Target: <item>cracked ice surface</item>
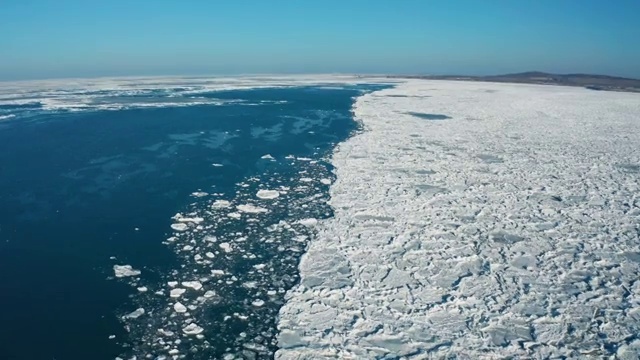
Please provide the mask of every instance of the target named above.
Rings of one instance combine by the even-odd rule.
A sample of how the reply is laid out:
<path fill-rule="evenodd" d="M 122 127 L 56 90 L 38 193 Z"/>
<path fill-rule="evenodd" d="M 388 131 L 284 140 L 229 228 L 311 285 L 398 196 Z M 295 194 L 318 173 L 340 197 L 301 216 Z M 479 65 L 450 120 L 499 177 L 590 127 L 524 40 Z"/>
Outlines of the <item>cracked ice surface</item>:
<path fill-rule="evenodd" d="M 332 157 L 338 179 L 330 189 L 336 216 L 318 223 L 316 236 L 300 263 L 301 284 L 288 293 L 286 305 L 280 310 L 278 359 L 355 358 L 444 358 L 450 356 L 475 359 L 515 357 L 520 358 L 638 358 L 640 351 L 640 233 L 640 94 L 599 92 L 567 87 L 433 81 L 410 81 L 397 87 L 362 96 L 354 106 L 356 117 L 363 123 L 364 131 L 340 145 Z M 441 114 L 449 118 L 433 121 L 415 114 Z"/>

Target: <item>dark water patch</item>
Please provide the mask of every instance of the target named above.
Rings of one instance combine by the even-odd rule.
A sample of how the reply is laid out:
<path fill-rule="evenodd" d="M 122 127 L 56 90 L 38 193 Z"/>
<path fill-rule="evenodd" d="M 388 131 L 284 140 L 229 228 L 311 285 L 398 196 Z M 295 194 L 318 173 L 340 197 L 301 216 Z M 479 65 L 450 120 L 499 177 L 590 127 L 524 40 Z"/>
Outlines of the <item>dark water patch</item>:
<path fill-rule="evenodd" d="M 228 352 L 266 358 L 274 349 L 275 320 L 286 290 L 298 281 L 297 264 L 310 230 L 296 221 L 309 217 L 320 219 L 331 215 L 326 184 L 317 182 L 319 177 L 333 180 L 330 165 L 319 160 L 357 129 L 350 112 L 354 96 L 383 87 L 377 85 L 334 89 L 300 88 L 263 89 L 216 92 L 209 95 L 244 100 L 227 106 L 201 105 L 197 106 L 55 113 L 33 110 L 28 121 L 9 121 L 0 130 L 0 204 L 0 272 L 7 275 L 8 292 L 0 299 L 1 352 L 7 359 L 112 359 L 121 354 L 144 356 L 150 353 L 165 355 L 174 348 L 191 359 L 218 358 Z M 141 330 L 147 325 L 164 325 L 161 314 L 167 314 L 167 280 L 192 280 L 202 277 L 204 286 L 217 292 L 189 313 L 192 321 L 204 327 L 204 339 L 181 335 L 186 319 L 174 316 L 176 337 L 164 338 Z M 177 212 L 204 219 L 199 225 L 189 223 L 184 235 L 175 234 L 169 229 Z M 143 274 L 125 281 L 112 281 L 114 264 L 130 264 Z M 269 208 L 267 214 L 242 214 L 239 219 L 228 217 L 242 203 Z M 215 196 L 194 197 L 196 191 L 219 194 L 214 198 L 232 201 L 234 208 L 213 212 L 210 205 Z M 273 202 L 255 198 L 258 188 L 289 187 Z M 193 258 L 195 249 L 203 257 L 215 248 L 215 261 L 207 268 Z M 140 307 L 146 310 L 139 318 L 123 320 L 119 317 Z M 235 250 L 226 254 L 220 245 L 226 242 Z M 216 236 L 217 242 L 202 241 L 206 235 Z M 215 277 L 210 272 L 223 269 L 226 275 Z M 260 159 L 268 153 L 276 160 Z M 183 250 L 193 240 L 193 250 Z M 135 289 L 145 286 L 146 293 Z M 260 299 L 265 304 L 251 304 Z M 175 236 L 173 243 L 165 239 Z M 32 346 L 35 338 L 40 346 Z"/>
<path fill-rule="evenodd" d="M 416 112 L 408 112 L 407 114 L 423 119 L 430 120 L 441 120 L 452 119 L 449 116 L 441 114 L 420 113 Z"/>

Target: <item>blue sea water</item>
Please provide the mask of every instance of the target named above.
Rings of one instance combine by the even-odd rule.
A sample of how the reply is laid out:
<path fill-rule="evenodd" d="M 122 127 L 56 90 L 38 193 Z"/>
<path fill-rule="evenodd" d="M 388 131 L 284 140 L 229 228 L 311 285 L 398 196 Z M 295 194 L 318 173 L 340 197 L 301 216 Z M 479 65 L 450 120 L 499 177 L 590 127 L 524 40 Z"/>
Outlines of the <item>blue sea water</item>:
<path fill-rule="evenodd" d="M 297 87 L 220 91 L 196 94 L 201 104 L 180 105 L 184 99 L 167 98 L 167 92 L 106 96 L 79 110 L 47 109 L 38 101 L 0 107 L 0 182 L 0 355 L 7 360 L 57 359 L 62 360 L 110 359 L 151 356 L 159 359 L 174 356 L 197 359 L 231 357 L 268 359 L 276 348 L 275 340 L 277 315 L 286 291 L 297 282 L 297 265 L 310 235 L 309 220 L 332 216 L 327 204 L 329 183 L 334 179 L 327 158 L 333 148 L 358 128 L 350 112 L 354 97 L 384 87 L 380 84 L 336 87 Z M 138 276 L 115 278 L 113 266 L 128 264 L 142 273 Z M 279 191 L 277 199 L 261 199 L 255 196 L 259 189 Z M 192 323 L 203 329 L 201 334 L 185 334 L 184 328 Z M 178 299 L 168 295 L 173 288 L 186 289 Z M 202 290 L 182 285 L 184 281 L 199 281 Z M 126 107 L 127 103 L 149 103 L 155 106 Z M 175 302 L 185 305 L 186 312 L 176 312 Z M 117 101 L 117 109 L 99 107 Z"/>

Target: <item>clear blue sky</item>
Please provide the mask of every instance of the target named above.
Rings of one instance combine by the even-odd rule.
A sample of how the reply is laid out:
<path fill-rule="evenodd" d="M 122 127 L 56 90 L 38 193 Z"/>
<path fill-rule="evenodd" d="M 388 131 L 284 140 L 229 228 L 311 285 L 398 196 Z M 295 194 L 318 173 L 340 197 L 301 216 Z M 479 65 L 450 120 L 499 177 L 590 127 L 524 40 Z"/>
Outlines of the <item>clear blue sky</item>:
<path fill-rule="evenodd" d="M 132 0 L 0 0 L 0 80 L 36 78 L 130 75 L 342 72 L 347 73 L 417 73 L 438 74 L 449 73 L 482 74 L 538 70 L 556 72 L 584 72 L 640 77 L 640 0 L 313 0 L 214 0 L 154 1 Z"/>

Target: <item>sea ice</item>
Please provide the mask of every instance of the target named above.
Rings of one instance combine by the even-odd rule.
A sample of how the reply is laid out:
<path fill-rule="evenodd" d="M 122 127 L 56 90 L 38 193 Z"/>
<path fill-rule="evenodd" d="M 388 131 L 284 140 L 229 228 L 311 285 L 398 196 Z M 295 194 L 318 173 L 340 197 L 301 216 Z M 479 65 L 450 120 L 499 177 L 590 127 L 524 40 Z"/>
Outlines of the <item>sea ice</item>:
<path fill-rule="evenodd" d="M 215 200 L 212 204 L 211 208 L 218 209 L 226 208 L 230 207 L 231 203 L 229 201 L 225 200 Z"/>
<path fill-rule="evenodd" d="M 141 316 L 145 314 L 145 309 L 143 308 L 139 308 L 134 311 L 124 316 L 124 318 L 131 319 L 136 319 Z"/>
<path fill-rule="evenodd" d="M 130 265 L 114 265 L 113 267 L 115 275 L 118 278 L 126 277 L 137 276 L 141 274 L 141 270 L 132 269 L 134 268 Z"/>
<path fill-rule="evenodd" d="M 280 194 L 277 190 L 259 190 L 256 195 L 259 199 L 263 199 L 268 200 L 278 198 Z"/>
<path fill-rule="evenodd" d="M 308 218 L 306 219 L 302 219 L 297 222 L 300 224 L 308 227 L 312 227 L 318 224 L 318 220 L 314 218 Z"/>
<path fill-rule="evenodd" d="M 182 281 L 182 286 L 194 289 L 194 290 L 198 290 L 202 289 L 203 286 L 201 282 L 197 281 L 184 281 L 183 283 Z"/>
<path fill-rule="evenodd" d="M 409 80 L 396 87 L 360 96 L 354 106 L 354 114 L 365 130 L 338 146 L 331 159 L 338 180 L 329 188 L 334 216 L 320 222 L 315 219 L 299 220 L 300 225 L 314 226 L 314 234 L 300 263 L 300 284 L 289 291 L 279 314 L 278 359 L 350 358 L 354 359 L 535 358 L 639 358 L 640 312 L 634 312 L 640 303 L 637 275 L 640 271 L 640 236 L 637 226 L 640 214 L 640 180 L 634 167 L 619 164 L 640 164 L 640 94 L 616 92 L 598 92 L 572 87 L 467 82 Z M 437 114 L 443 121 L 426 121 L 413 114 Z"/>
<path fill-rule="evenodd" d="M 204 330 L 203 328 L 194 323 L 191 323 L 182 329 L 185 334 L 188 335 L 196 335 L 201 334 Z"/>
<path fill-rule="evenodd" d="M 183 303 L 177 302 L 176 302 L 173 307 L 175 312 L 178 313 L 183 313 L 187 312 L 187 307 L 182 304 Z"/>
<path fill-rule="evenodd" d="M 261 207 L 250 204 L 244 204 L 236 206 L 237 210 L 245 213 L 256 214 L 262 213 L 266 213 L 269 211 L 265 208 Z"/>
<path fill-rule="evenodd" d="M 185 231 L 188 229 L 188 225 L 184 223 L 175 223 L 171 225 L 171 228 L 176 231 L 181 231 L 179 232 Z"/>
<path fill-rule="evenodd" d="M 173 298 L 178 298 L 182 296 L 186 291 L 186 289 L 182 288 L 172 288 L 170 292 L 170 297 Z"/>

